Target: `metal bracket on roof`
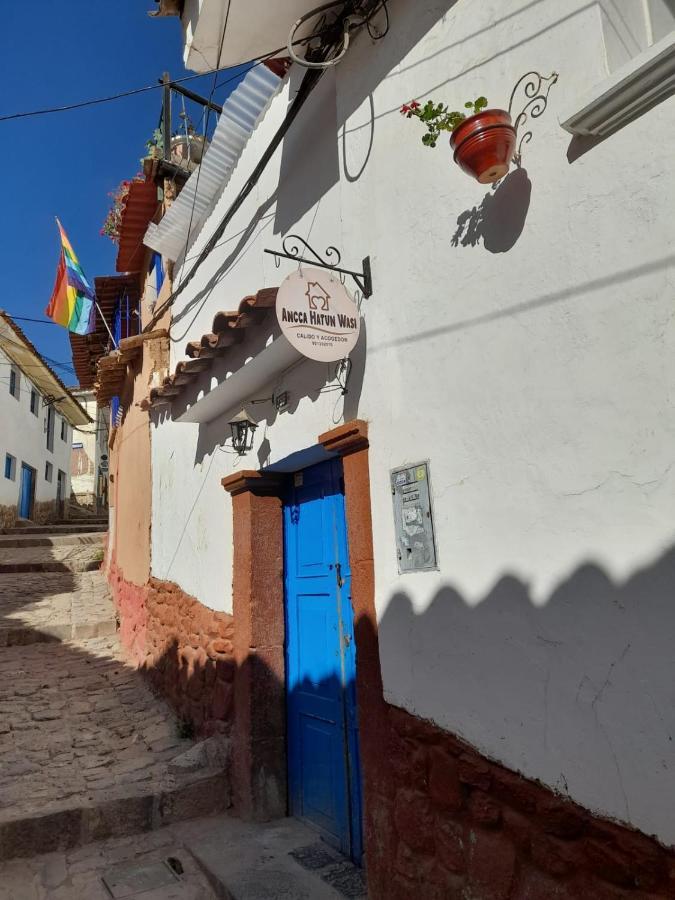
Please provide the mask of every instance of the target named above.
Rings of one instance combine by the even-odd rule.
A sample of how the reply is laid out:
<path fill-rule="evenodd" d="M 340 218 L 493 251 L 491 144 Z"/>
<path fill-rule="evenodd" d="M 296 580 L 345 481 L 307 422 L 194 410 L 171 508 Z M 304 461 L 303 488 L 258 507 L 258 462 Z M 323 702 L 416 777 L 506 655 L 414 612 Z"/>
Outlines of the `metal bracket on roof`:
<path fill-rule="evenodd" d="M 341 255 L 334 245 L 327 248 L 323 257 L 316 252 L 304 239 L 292 233 L 284 238 L 282 244 L 282 251 L 266 249 L 263 252 L 275 256 L 275 263 L 278 268 L 280 258 L 290 259 L 299 263 L 304 263 L 337 272 L 341 275 L 341 279 L 344 284 L 344 276 L 350 275 L 353 279 L 365 298 L 372 296 L 372 276 L 369 256 L 365 257 L 362 262 L 363 272 L 358 272 L 340 267 Z M 314 259 L 308 259 L 300 255 L 303 248 L 311 253 Z"/>

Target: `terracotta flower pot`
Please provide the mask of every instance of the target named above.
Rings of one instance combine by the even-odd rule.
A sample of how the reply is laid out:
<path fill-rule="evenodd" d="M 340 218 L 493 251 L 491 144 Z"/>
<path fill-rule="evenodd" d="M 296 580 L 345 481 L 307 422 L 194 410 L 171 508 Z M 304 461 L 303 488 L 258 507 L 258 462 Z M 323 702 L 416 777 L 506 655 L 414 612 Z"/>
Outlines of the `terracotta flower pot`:
<path fill-rule="evenodd" d="M 454 160 L 462 170 L 483 184 L 493 183 L 506 175 L 516 148 L 516 132 L 512 125 L 509 113 L 499 109 L 486 109 L 475 115 L 467 118 L 454 129 L 450 138 L 450 144 L 454 151 Z"/>

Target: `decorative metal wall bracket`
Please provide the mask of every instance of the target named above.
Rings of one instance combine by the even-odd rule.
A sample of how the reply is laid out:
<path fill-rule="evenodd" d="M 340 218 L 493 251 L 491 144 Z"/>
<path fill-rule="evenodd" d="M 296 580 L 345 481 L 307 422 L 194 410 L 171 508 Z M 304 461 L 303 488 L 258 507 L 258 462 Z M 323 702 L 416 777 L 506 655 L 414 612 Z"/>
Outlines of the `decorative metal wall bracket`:
<path fill-rule="evenodd" d="M 547 106 L 549 90 L 557 81 L 559 76 L 557 72 L 553 72 L 548 76 L 544 76 L 536 71 L 530 71 L 521 76 L 514 86 L 510 97 L 508 109 L 509 114 L 513 116 L 512 108 L 518 89 L 522 86 L 526 102 L 522 109 L 513 121 L 513 126 L 517 135 L 519 127 L 525 123 L 528 118 L 533 119 L 542 115 Z M 517 150 L 514 158 L 517 165 L 521 163 L 521 148 L 524 143 L 529 143 L 532 137 L 532 130 L 523 133 L 518 143 Z"/>
<path fill-rule="evenodd" d="M 319 267 L 338 272 L 343 284 L 345 275 L 351 276 L 364 296 L 368 299 L 372 294 L 372 281 L 370 261 L 370 256 L 365 257 L 362 262 L 363 272 L 358 272 L 340 267 L 341 254 L 333 245 L 327 248 L 323 257 L 316 252 L 304 239 L 297 235 L 291 234 L 284 238 L 282 244 L 282 251 L 266 249 L 263 252 L 275 256 L 275 263 L 278 267 L 280 263 L 280 258 L 290 259 L 297 262 Z M 315 259 L 308 259 L 301 255 L 302 248 L 312 254 Z"/>

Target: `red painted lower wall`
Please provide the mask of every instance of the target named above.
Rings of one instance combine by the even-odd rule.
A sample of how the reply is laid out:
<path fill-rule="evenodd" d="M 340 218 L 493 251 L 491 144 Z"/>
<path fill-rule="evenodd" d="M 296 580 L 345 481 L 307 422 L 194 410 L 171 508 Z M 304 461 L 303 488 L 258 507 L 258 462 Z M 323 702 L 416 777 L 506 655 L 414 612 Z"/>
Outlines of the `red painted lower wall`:
<path fill-rule="evenodd" d="M 119 614 L 120 629 L 119 636 L 123 646 L 137 664 L 143 664 L 145 657 L 147 638 L 147 586 L 140 586 L 126 580 L 121 569 L 112 560 L 108 569 L 108 579 L 115 604 Z"/>
<path fill-rule="evenodd" d="M 444 730 L 385 703 L 387 724 L 376 772 L 369 773 L 368 759 L 363 761 L 368 807 L 366 843 L 370 900 L 582 900 L 664 900 L 675 897 L 675 854 L 643 834 L 598 818 L 536 782 L 527 779 L 491 761 Z"/>
<path fill-rule="evenodd" d="M 208 609 L 173 583 L 152 578 L 142 587 L 126 580 L 113 559 L 109 568 L 109 581 L 120 618 L 120 639 L 133 660 L 146 674 L 155 689 L 169 701 L 181 719 L 198 735 L 206 736 L 229 731 L 232 719 L 235 666 L 232 654 L 233 619 L 230 615 Z"/>
<path fill-rule="evenodd" d="M 360 684 L 362 770 L 365 796 L 365 846 L 370 900 L 665 900 L 675 898 L 675 854 L 647 836 L 599 818 L 548 789 L 493 762 L 451 734 L 383 701 L 375 655 L 370 678 Z M 122 641 L 138 665 L 145 670 L 154 687 L 169 700 L 178 713 L 201 736 L 232 729 L 236 665 L 232 654 L 233 616 L 209 610 L 173 583 L 151 579 L 144 587 L 129 583 L 113 561 L 108 574 L 120 616 Z M 262 700 L 246 707 L 251 718 L 244 726 L 262 738 L 269 733 L 269 711 Z M 285 767 L 283 740 L 275 764 Z M 360 665 L 369 662 L 365 652 Z"/>

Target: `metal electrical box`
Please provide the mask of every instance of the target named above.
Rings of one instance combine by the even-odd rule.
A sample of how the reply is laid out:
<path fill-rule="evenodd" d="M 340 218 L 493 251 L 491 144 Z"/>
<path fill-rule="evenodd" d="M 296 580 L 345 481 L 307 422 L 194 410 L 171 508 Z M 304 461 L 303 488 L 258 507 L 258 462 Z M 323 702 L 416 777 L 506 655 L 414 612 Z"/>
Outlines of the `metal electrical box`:
<path fill-rule="evenodd" d="M 429 467 L 427 463 L 420 463 L 412 466 L 391 470 L 391 486 L 393 498 L 395 528 L 399 569 L 400 573 L 437 569 L 437 559 L 430 494 Z"/>

